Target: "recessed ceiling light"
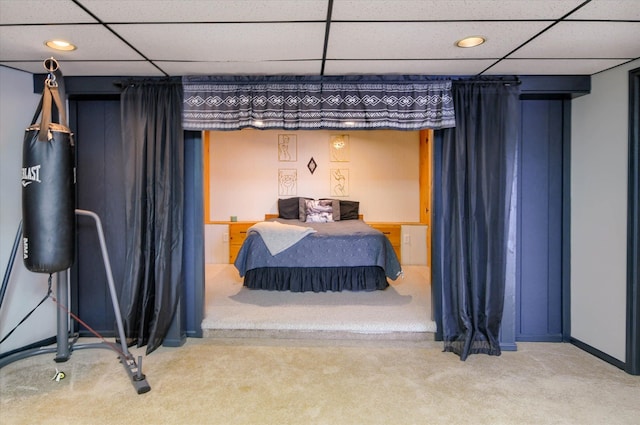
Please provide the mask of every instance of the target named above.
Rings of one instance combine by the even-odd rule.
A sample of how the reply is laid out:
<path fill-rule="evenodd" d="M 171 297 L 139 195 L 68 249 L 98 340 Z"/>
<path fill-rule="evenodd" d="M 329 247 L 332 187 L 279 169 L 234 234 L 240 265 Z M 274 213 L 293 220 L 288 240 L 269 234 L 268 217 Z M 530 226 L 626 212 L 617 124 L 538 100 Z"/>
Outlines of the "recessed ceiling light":
<path fill-rule="evenodd" d="M 470 36 L 472 37 L 467 37 L 456 42 L 456 46 L 463 48 L 467 48 L 474 47 L 478 46 L 484 43 L 487 40 L 483 37 L 479 36 Z"/>
<path fill-rule="evenodd" d="M 72 51 L 76 49 L 76 46 L 66 41 L 57 39 L 59 40 L 50 40 L 45 42 L 45 45 L 53 49 L 61 51 Z"/>

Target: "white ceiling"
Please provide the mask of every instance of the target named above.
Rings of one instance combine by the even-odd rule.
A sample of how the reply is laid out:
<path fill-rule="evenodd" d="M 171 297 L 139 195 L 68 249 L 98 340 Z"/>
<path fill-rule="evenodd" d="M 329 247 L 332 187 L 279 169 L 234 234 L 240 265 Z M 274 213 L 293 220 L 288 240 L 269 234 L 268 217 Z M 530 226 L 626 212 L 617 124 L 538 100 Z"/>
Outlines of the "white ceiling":
<path fill-rule="evenodd" d="M 57 0 L 0 0 L 0 65 L 35 73 L 44 73 L 43 60 L 52 56 L 58 60 L 65 76 L 286 75 L 357 75 L 380 74 L 465 75 L 590 75 L 640 58 L 640 0 Z M 52 38 L 66 39 L 79 46 L 74 52 L 54 52 L 43 44 Z M 488 39 L 483 46 L 464 50 L 453 45 L 457 40 L 470 35 L 482 35 Z"/>

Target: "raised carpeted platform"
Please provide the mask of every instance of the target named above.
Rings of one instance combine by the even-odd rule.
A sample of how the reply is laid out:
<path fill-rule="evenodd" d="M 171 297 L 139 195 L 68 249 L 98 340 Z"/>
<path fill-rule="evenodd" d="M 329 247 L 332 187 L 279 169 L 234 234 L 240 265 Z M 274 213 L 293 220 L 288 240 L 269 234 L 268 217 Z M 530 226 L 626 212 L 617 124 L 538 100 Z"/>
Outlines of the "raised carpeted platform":
<path fill-rule="evenodd" d="M 406 339 L 431 337 L 436 328 L 431 316 L 431 291 L 428 268 L 421 266 L 404 266 L 404 277 L 390 283 L 390 287 L 383 291 L 359 292 L 297 293 L 245 289 L 237 270 L 231 265 L 207 264 L 206 269 L 206 313 L 202 325 L 205 336 L 221 336 L 254 337 L 261 336 L 294 338 L 298 337 L 329 338 L 344 337 L 346 332 L 351 337 L 373 336 L 377 338 Z"/>

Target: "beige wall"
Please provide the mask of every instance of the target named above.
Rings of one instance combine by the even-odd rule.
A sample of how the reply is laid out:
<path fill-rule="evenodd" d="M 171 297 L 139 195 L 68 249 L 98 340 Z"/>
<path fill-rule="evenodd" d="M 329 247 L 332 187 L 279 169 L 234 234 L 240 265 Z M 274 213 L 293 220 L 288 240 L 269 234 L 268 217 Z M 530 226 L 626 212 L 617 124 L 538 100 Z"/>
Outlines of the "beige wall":
<path fill-rule="evenodd" d="M 626 335 L 626 293 L 628 138 L 628 71 L 640 66 L 640 61 L 592 76 L 592 93 L 572 101 L 571 166 L 571 336 L 621 361 L 625 361 Z"/>
<path fill-rule="evenodd" d="M 30 123 L 39 100 L 39 95 L 33 93 L 33 78 L 31 74 L 0 66 L 0 227 L 0 265 L 3 275 L 10 260 L 10 254 L 18 226 L 22 217 L 21 204 L 21 186 L 22 142 L 26 128 Z M 4 337 L 47 293 L 47 275 L 29 272 L 24 266 L 19 250 L 0 312 L 0 337 Z M 54 336 L 56 332 L 56 308 L 52 302 L 44 302 L 25 323 L 0 346 L 0 352 L 4 353 L 39 341 Z"/>
<path fill-rule="evenodd" d="M 368 131 L 324 131 L 243 130 L 231 132 L 210 132 L 210 221 L 228 221 L 231 216 L 237 216 L 239 221 L 263 220 L 265 213 L 277 213 L 277 199 L 292 196 L 303 196 L 315 198 L 331 197 L 329 172 L 333 168 L 349 168 L 349 196 L 336 198 L 360 201 L 360 211 L 368 222 L 419 222 L 419 133 L 384 130 Z M 402 255 L 404 264 L 426 264 L 426 225 L 402 226 Z M 224 263 L 228 261 L 228 229 L 226 225 L 209 224 L 205 226 L 205 263 Z M 336 134 L 349 135 L 349 162 L 334 162 L 330 160 L 329 139 Z M 278 195 L 278 172 L 279 168 L 296 169 L 298 178 L 296 195 Z M 282 134 L 296 135 L 296 161 L 286 162 L 278 160 L 278 137 Z M 311 156 L 319 166 L 313 174 L 306 168 Z"/>
<path fill-rule="evenodd" d="M 243 130 L 231 132 L 211 132 L 210 155 L 210 221 L 227 221 L 231 215 L 237 216 L 240 221 L 260 220 L 264 218 L 264 213 L 277 213 L 277 199 L 292 196 L 304 196 L 314 198 L 333 197 L 330 190 L 330 169 L 345 168 L 349 170 L 349 195 L 338 199 L 359 200 L 361 212 L 367 221 L 404 222 L 419 222 L 419 133 L 381 130 L 375 131 L 324 131 Z M 349 162 L 331 162 L 329 155 L 329 138 L 337 134 L 347 134 L 349 138 Z M 297 137 L 297 162 L 282 162 L 278 160 L 278 134 L 291 134 Z M 278 195 L 278 169 L 295 169 L 297 173 L 297 191 L 295 195 Z M 312 175 L 306 167 L 312 156 L 319 166 Z"/>

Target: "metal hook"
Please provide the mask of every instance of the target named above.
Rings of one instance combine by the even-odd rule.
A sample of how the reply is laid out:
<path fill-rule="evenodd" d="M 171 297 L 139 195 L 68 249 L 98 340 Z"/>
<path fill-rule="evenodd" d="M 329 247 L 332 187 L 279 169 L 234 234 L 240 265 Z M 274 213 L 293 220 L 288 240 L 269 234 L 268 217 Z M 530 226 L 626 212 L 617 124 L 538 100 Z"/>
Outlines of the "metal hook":
<path fill-rule="evenodd" d="M 52 57 L 44 60 L 43 63 L 45 70 L 49 71 L 47 78 L 45 82 L 50 87 L 56 87 L 58 86 L 54 72 L 59 69 L 59 65 L 56 59 Z"/>
<path fill-rule="evenodd" d="M 44 69 L 50 72 L 48 73 L 52 73 L 58 70 L 59 66 L 59 65 L 56 59 L 52 57 L 49 58 L 44 60 L 43 63 Z"/>

